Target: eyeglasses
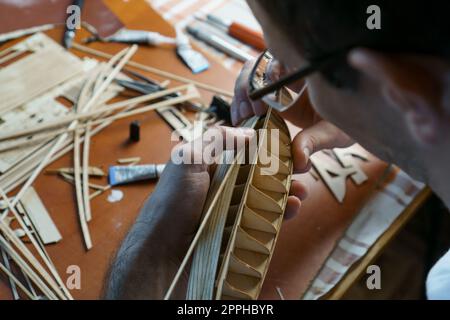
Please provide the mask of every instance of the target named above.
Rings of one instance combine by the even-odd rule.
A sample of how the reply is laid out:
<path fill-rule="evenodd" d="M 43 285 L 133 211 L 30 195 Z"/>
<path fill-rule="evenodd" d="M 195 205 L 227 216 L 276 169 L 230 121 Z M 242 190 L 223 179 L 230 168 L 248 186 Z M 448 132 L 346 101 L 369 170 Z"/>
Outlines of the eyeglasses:
<path fill-rule="evenodd" d="M 347 53 L 347 51 L 336 54 L 330 55 L 322 59 L 319 59 L 307 66 L 303 67 L 291 74 L 280 77 L 281 71 L 280 69 L 281 65 L 267 49 L 258 58 L 251 72 L 249 80 L 249 98 L 253 101 L 261 99 L 272 108 L 278 111 L 282 112 L 288 109 L 298 101 L 298 99 L 306 89 L 306 84 L 302 83 L 296 83 L 308 76 L 323 69 L 342 57 L 342 53 Z M 292 89 L 294 82 L 297 86 L 298 90 Z M 287 87 L 289 84 L 290 88 Z"/>

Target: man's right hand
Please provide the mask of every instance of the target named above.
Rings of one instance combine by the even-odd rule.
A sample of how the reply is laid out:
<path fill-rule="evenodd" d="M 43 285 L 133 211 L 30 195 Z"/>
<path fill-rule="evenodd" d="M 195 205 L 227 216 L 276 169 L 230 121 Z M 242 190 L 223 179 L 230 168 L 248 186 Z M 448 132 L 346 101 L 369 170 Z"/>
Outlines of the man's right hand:
<path fill-rule="evenodd" d="M 311 163 L 308 158 L 314 153 L 323 149 L 340 148 L 349 146 L 355 142 L 346 134 L 328 121 L 324 120 L 315 112 L 310 101 L 307 90 L 304 90 L 296 104 L 281 114 L 287 120 L 293 124 L 303 129 L 300 133 L 295 136 L 292 143 L 292 149 L 294 160 L 294 172 L 301 173 L 308 171 L 311 167 Z M 238 125 L 244 120 L 255 115 L 262 115 L 267 111 L 267 107 L 261 100 L 252 102 L 248 96 L 248 91 L 249 75 L 253 66 L 256 61 L 248 61 L 244 66 L 236 82 L 233 102 L 231 106 L 231 113 L 233 125 Z"/>

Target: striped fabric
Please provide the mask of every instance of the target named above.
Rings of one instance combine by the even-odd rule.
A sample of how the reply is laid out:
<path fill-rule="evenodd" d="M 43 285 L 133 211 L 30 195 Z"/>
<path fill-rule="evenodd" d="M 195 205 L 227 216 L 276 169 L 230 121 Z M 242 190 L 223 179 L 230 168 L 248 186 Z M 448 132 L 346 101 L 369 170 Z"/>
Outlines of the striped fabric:
<path fill-rule="evenodd" d="M 420 192 L 424 189 L 424 185 L 412 179 L 402 171 L 398 169 L 394 180 L 379 187 L 379 191 L 371 198 L 348 229 L 343 237 L 327 259 L 321 270 L 304 296 L 304 299 L 318 299 L 327 293 L 341 280 L 351 267 L 355 263 L 364 256 L 373 245 L 393 223 Z"/>
<path fill-rule="evenodd" d="M 226 18 L 231 19 L 228 12 L 232 12 L 227 8 L 231 5 L 237 7 L 247 15 L 251 15 L 251 13 L 246 5 L 244 0 L 145 0 L 156 10 L 170 23 L 176 28 L 183 28 L 192 23 L 196 23 L 194 13 L 203 16 L 209 13 L 216 13 L 223 12 L 219 15 Z M 221 62 L 224 67 L 238 74 L 244 64 L 228 56 L 203 43 L 192 38 L 193 42 Z M 231 43 L 255 56 L 258 55 L 256 51 L 221 32 L 220 36 Z"/>

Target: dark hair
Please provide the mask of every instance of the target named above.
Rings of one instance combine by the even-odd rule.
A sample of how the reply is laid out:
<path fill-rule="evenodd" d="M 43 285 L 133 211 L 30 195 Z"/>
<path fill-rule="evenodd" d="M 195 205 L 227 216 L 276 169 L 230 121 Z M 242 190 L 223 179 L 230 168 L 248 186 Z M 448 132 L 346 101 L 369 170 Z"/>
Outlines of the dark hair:
<path fill-rule="evenodd" d="M 385 52 L 404 52 L 422 54 L 429 54 L 450 59 L 450 1 L 446 0 L 371 0 L 262 0 L 258 0 L 259 4 L 270 18 L 292 41 L 307 60 L 312 61 L 349 47 L 357 46 L 366 47 Z M 322 71 L 323 75 L 333 84 L 339 87 L 355 87 L 357 82 L 357 72 L 347 64 L 344 56 L 338 62 Z M 381 29 L 370 30 L 366 25 L 368 17 L 367 8 L 371 5 L 378 5 L 381 10 Z"/>

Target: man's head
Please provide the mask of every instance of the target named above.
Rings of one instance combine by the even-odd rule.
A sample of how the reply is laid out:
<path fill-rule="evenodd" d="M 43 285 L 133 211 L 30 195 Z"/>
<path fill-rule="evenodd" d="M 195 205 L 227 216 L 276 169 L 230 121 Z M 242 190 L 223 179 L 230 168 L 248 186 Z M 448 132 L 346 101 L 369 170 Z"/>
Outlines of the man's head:
<path fill-rule="evenodd" d="M 297 69 L 315 60 L 350 47 L 349 54 L 334 65 L 306 79 L 313 106 L 322 117 L 335 124 L 382 159 L 396 163 L 413 175 L 426 180 L 432 157 L 450 160 L 450 3 L 446 1 L 382 1 L 348 0 L 344 1 L 330 0 L 249 0 L 249 4 L 262 25 L 269 48 L 274 55 L 291 69 Z M 370 30 L 367 26 L 367 7 L 375 4 L 381 8 L 381 29 Z"/>

